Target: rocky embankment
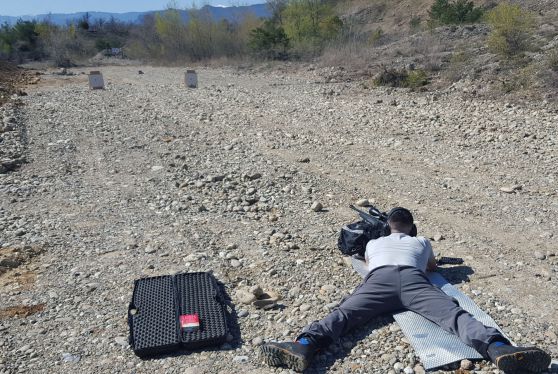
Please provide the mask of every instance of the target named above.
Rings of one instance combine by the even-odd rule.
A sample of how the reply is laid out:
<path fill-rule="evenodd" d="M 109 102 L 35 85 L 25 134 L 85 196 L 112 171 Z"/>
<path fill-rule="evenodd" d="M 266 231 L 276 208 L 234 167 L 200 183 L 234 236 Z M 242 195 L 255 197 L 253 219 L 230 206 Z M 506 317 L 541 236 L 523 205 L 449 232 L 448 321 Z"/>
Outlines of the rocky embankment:
<path fill-rule="evenodd" d="M 558 227 L 558 110 L 545 102 L 522 106 L 473 99 L 445 93 L 416 93 L 387 89 L 366 89 L 359 83 L 326 83 L 320 70 L 291 75 L 269 72 L 252 74 L 230 70 L 199 70 L 199 89 L 185 89 L 182 85 L 183 70 L 166 68 L 138 67 L 103 67 L 107 90 L 89 91 L 85 76 L 47 76 L 22 99 L 23 107 L 2 109 L 1 157 L 27 160 L 16 171 L 5 167 L 0 174 L 0 257 L 4 266 L 0 280 L 0 373 L 276 373 L 289 371 L 265 367 L 257 353 L 257 346 L 268 340 L 292 339 L 309 322 L 323 316 L 361 281 L 335 248 L 339 227 L 355 217 L 347 205 L 365 197 L 384 210 L 400 204 L 414 210 L 421 234 L 434 239 L 435 252 L 465 258 L 465 265 L 443 269 L 444 275 L 485 309 L 517 344 L 537 344 L 557 357 Z M 234 303 L 240 329 L 221 348 L 142 362 L 129 348 L 126 316 L 134 279 L 177 272 L 211 270 L 225 286 Z M 391 316 L 375 320 L 321 353 L 309 372 L 376 373 L 421 373 L 425 371 Z M 251 293 L 259 294 L 260 288 L 280 298 L 274 305 L 259 308 Z M 498 372 L 490 363 L 464 363 L 471 372 Z"/>

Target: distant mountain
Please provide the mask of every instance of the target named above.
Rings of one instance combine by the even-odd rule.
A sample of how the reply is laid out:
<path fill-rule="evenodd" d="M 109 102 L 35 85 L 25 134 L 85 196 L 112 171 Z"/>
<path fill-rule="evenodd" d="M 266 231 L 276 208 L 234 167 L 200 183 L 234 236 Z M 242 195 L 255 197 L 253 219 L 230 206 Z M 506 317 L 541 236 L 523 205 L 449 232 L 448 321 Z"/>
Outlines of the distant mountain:
<path fill-rule="evenodd" d="M 22 16 L 18 17 L 8 16 L 0 16 L 0 24 L 7 23 L 11 25 L 16 23 L 20 19 L 24 21 L 28 21 L 35 20 L 39 21 L 48 20 L 53 23 L 59 25 L 66 25 L 82 18 L 89 13 L 90 20 L 93 21 L 100 19 L 108 20 L 112 18 L 125 23 L 139 23 L 147 15 L 162 11 L 148 11 L 146 12 L 109 13 L 107 12 L 83 12 L 68 14 L 44 14 L 33 16 Z M 225 19 L 231 21 L 239 20 L 246 14 L 250 13 L 259 18 L 266 18 L 271 16 L 266 4 L 256 4 L 247 6 L 217 7 L 207 5 L 200 9 L 207 10 L 214 20 L 221 20 Z M 188 20 L 188 12 L 181 9 L 182 18 Z"/>

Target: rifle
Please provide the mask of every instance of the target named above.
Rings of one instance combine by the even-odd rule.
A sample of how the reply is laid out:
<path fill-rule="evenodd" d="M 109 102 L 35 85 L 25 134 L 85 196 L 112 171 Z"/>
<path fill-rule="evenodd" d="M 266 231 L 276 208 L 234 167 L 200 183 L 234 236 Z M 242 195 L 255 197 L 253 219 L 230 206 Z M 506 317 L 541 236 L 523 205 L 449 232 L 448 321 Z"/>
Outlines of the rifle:
<path fill-rule="evenodd" d="M 387 221 L 387 214 L 383 213 L 373 206 L 368 206 L 369 208 L 369 212 L 371 213 L 367 213 L 357 208 L 353 205 L 352 204 L 348 206 L 353 210 L 356 211 L 361 218 L 362 219 L 367 222 L 371 224 L 376 224 L 378 220 L 385 222 Z"/>
<path fill-rule="evenodd" d="M 388 218 L 388 213 L 382 212 L 373 206 L 369 204 L 369 213 L 367 213 L 358 209 L 352 205 L 349 205 L 350 208 L 357 212 L 362 219 L 366 222 L 373 225 L 378 226 L 380 223 L 382 226 L 382 232 L 381 236 L 385 236 L 389 235 L 391 231 L 389 226 L 387 222 Z M 412 230 L 409 235 L 415 237 L 413 236 L 417 236 L 417 227 L 413 224 Z"/>
<path fill-rule="evenodd" d="M 463 258 L 453 257 L 442 257 L 438 259 L 437 260 L 437 264 L 440 265 L 448 264 L 453 265 L 463 264 L 464 262 Z"/>

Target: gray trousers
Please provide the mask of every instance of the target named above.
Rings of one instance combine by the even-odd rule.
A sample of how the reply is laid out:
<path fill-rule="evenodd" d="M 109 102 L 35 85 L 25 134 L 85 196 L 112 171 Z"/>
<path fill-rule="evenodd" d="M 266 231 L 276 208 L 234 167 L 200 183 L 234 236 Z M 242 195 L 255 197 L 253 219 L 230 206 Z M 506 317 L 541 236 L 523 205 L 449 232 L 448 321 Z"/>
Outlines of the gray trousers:
<path fill-rule="evenodd" d="M 323 348 L 330 344 L 353 328 L 360 326 L 377 316 L 402 310 L 410 310 L 419 314 L 438 325 L 443 329 L 456 335 L 466 344 L 472 347 L 487 359 L 487 350 L 490 343 L 497 340 L 507 342 L 497 329 L 485 326 L 471 315 L 460 307 L 457 301 L 432 284 L 421 270 L 407 266 L 384 266 L 371 271 L 353 293 L 328 315 L 320 321 L 316 321 L 307 326 L 299 337 L 305 337 L 315 343 L 318 347 Z"/>

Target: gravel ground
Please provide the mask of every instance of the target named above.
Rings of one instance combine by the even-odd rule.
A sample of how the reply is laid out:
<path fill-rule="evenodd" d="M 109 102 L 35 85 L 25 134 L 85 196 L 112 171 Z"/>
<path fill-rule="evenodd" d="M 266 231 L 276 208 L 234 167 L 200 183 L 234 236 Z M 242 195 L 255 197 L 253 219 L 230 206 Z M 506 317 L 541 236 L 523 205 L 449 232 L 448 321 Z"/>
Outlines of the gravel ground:
<path fill-rule="evenodd" d="M 444 275 L 488 312 L 517 344 L 537 344 L 557 357 L 558 227 L 558 109 L 542 102 L 521 106 L 479 100 L 454 93 L 414 93 L 390 89 L 367 89 L 358 83 L 330 83 L 331 70 L 315 69 L 299 73 L 200 70 L 198 90 L 182 87 L 184 69 L 140 67 L 145 74 L 138 75 L 138 67 L 102 67 L 107 90 L 89 91 L 85 75 L 65 76 L 47 75 L 23 97 L 2 108 L 0 126 L 2 164 L 15 165 L 0 170 L 0 261 L 0 373 L 285 373 L 289 371 L 265 367 L 257 353 L 257 346 L 268 340 L 292 339 L 305 324 L 323 316 L 361 281 L 335 248 L 339 226 L 355 218 L 347 205 L 365 197 L 385 210 L 400 204 L 414 210 L 420 233 L 435 240 L 435 252 L 465 258 L 465 265 L 444 269 Z M 135 278 L 180 272 L 211 270 L 224 285 L 235 304 L 241 335 L 233 334 L 220 349 L 145 361 L 138 359 L 128 347 L 127 309 Z M 423 372 L 420 362 L 391 317 L 385 317 L 346 337 L 319 356 L 309 372 L 376 373 Z M 254 285 L 280 295 L 279 306 L 269 310 L 255 309 L 244 291 Z M 499 373 L 490 363 L 478 362 L 473 371 Z"/>

